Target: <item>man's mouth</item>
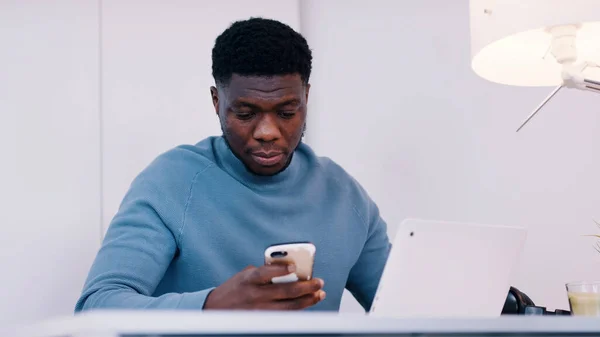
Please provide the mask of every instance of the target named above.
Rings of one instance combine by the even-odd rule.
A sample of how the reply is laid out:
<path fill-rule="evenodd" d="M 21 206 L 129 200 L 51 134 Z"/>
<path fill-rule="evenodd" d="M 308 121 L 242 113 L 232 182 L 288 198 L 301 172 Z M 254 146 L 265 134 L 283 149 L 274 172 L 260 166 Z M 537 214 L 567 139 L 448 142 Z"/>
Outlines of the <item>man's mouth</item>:
<path fill-rule="evenodd" d="M 273 166 L 279 163 L 283 158 L 284 154 L 281 152 L 253 152 L 251 155 L 254 161 L 258 163 L 259 165 L 264 166 Z"/>

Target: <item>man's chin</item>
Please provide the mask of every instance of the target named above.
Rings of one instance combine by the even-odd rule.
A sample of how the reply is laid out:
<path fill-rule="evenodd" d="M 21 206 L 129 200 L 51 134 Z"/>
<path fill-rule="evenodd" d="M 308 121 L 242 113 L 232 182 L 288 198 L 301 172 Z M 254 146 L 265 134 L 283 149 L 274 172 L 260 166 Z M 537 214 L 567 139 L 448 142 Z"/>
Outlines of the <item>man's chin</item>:
<path fill-rule="evenodd" d="M 250 171 L 259 176 L 266 176 L 264 177 L 272 176 L 276 175 L 284 170 L 285 170 L 286 167 L 280 164 L 276 164 L 278 165 L 270 166 L 255 166 L 250 168 Z"/>
<path fill-rule="evenodd" d="M 249 159 L 251 164 L 246 167 L 253 173 L 260 176 L 273 176 L 278 174 L 287 169 L 292 157 L 286 156 L 279 161 L 278 162 L 267 165 L 262 164 L 253 159 L 251 155 Z"/>

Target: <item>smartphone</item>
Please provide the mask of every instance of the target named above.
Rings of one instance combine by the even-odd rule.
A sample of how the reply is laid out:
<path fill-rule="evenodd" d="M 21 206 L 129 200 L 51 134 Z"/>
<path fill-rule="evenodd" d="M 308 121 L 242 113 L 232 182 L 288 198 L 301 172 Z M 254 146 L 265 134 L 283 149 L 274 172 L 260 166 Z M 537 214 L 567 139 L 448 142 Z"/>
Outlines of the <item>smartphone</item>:
<path fill-rule="evenodd" d="M 286 243 L 271 245 L 264 252 L 265 264 L 294 264 L 296 267 L 296 271 L 290 274 L 273 278 L 271 283 L 284 283 L 310 280 L 313 275 L 313 271 L 316 249 L 315 245 L 309 242 L 293 242 L 289 243 Z"/>

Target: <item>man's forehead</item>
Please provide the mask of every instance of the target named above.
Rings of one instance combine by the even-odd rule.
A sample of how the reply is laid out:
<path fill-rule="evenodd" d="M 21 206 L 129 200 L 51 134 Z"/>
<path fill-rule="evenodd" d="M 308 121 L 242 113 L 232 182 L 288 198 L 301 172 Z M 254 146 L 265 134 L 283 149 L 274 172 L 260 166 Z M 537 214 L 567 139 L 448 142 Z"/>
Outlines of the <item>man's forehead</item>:
<path fill-rule="evenodd" d="M 228 86 L 229 95 L 235 97 L 269 96 L 287 96 L 296 94 L 299 95 L 304 92 L 305 87 L 299 75 L 282 75 L 265 77 L 267 76 L 242 76 L 233 74 Z"/>

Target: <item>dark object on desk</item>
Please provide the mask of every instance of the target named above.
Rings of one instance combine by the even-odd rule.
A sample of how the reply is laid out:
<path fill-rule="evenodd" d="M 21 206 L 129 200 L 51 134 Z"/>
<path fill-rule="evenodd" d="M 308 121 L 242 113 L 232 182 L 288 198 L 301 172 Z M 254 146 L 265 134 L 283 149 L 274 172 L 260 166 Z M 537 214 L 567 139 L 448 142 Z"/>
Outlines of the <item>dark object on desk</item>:
<path fill-rule="evenodd" d="M 520 291 L 514 287 L 510 287 L 509 292 L 502 311 L 502 314 L 505 315 L 525 314 L 526 308 L 535 306 L 535 303 L 524 293 Z"/>
<path fill-rule="evenodd" d="M 526 294 L 514 287 L 510 287 L 509 292 L 502 311 L 502 315 L 571 315 L 570 311 L 562 310 L 558 309 L 555 311 L 548 311 L 545 307 L 537 306 L 535 304 Z"/>

